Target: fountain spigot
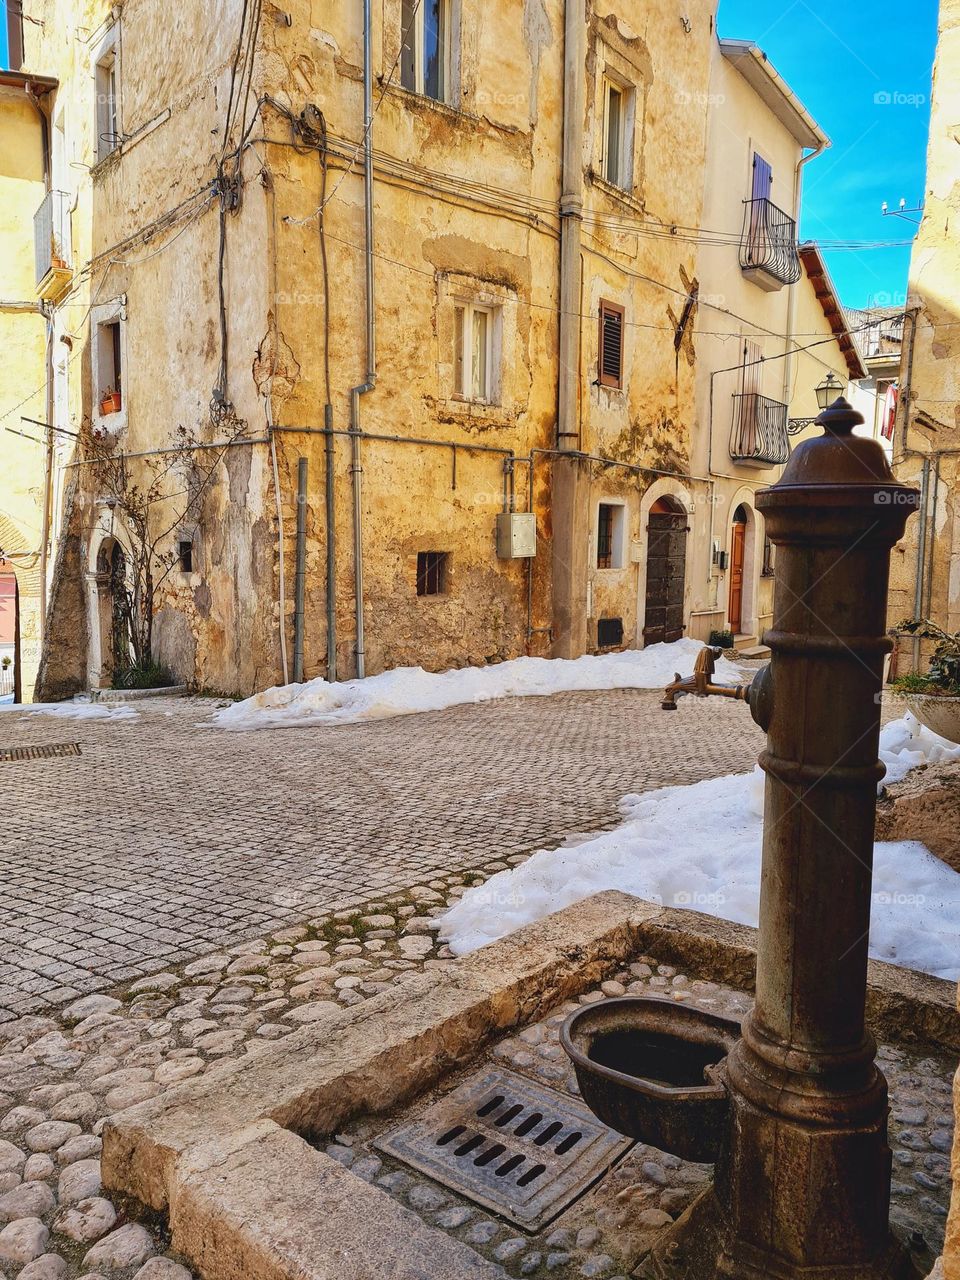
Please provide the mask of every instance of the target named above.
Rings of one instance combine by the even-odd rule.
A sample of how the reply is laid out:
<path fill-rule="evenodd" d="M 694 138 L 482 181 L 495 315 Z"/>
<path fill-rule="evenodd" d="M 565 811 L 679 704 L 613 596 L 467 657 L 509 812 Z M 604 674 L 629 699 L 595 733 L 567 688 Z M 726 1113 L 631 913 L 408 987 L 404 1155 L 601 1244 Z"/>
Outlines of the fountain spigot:
<path fill-rule="evenodd" d="M 749 701 L 750 685 L 731 685 L 715 683 L 713 679 L 716 661 L 722 654 L 722 649 L 707 646 L 700 651 L 697 657 L 692 675 L 684 679 L 676 672 L 674 680 L 665 690 L 661 706 L 663 710 L 677 710 L 677 697 L 689 694 L 699 697 L 718 696 L 731 698 L 743 701 Z"/>

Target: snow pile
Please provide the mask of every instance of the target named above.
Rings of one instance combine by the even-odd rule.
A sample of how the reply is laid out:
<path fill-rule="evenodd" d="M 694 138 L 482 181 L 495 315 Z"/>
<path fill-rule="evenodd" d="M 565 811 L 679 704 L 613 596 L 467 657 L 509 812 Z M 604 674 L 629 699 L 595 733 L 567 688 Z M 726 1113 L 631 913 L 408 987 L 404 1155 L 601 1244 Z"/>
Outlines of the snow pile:
<path fill-rule="evenodd" d="M 0 705 L 0 711 L 41 714 L 74 719 L 97 719 L 114 721 L 140 718 L 138 712 L 129 706 L 103 703 L 65 701 L 56 703 L 37 703 L 21 704 L 7 703 Z"/>
<path fill-rule="evenodd" d="M 613 831 L 582 839 L 577 844 L 539 852 L 517 868 L 499 873 L 472 890 L 440 917 L 440 934 L 456 954 L 464 954 L 596 892 L 614 888 L 666 906 L 688 908 L 755 927 L 758 922 L 762 827 L 762 775 L 758 768 L 753 774 L 737 775 L 625 797 L 620 803 L 625 822 Z M 960 931 L 960 876 L 917 842 L 878 843 L 876 853 L 870 946 L 873 957 L 956 981 L 960 978 L 955 939 Z M 881 749 L 892 779 L 927 761 L 953 757 L 957 749 L 918 725 L 911 717 L 886 726 Z"/>
<path fill-rule="evenodd" d="M 646 648 L 568 660 L 525 657 L 490 666 L 455 669 L 435 674 L 418 667 L 397 668 L 365 679 L 330 683 L 321 677 L 302 684 L 276 686 L 217 712 L 212 719 L 218 727 L 235 730 L 285 727 L 308 724 L 333 725 L 443 709 L 456 705 L 513 697 L 542 696 L 571 691 L 662 688 L 673 680 L 675 674 L 689 675 L 703 644 L 687 638 Z M 743 671 L 722 656 L 717 662 L 715 678 L 723 682 L 744 682 Z"/>
<path fill-rule="evenodd" d="M 960 759 L 960 746 L 941 737 L 922 725 L 912 713 L 907 712 L 903 718 L 889 723 L 881 730 L 879 755 L 881 760 L 886 766 L 886 773 L 882 785 L 897 783 L 912 769 L 924 764 Z"/>

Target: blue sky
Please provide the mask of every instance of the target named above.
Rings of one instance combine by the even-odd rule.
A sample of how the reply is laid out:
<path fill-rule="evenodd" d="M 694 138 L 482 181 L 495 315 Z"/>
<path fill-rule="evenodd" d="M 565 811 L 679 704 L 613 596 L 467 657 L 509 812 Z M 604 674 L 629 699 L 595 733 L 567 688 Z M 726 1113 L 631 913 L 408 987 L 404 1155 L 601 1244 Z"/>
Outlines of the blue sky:
<path fill-rule="evenodd" d="M 805 167 L 802 238 L 864 241 L 909 239 L 915 229 L 902 219 L 880 215 L 884 199 L 895 209 L 903 197 L 913 207 L 923 198 L 931 71 L 936 42 L 937 0 L 872 0 L 870 5 L 831 0 L 720 0 L 718 27 L 721 37 L 751 40 L 758 44 L 831 139 L 832 148 Z M 876 303 L 903 305 L 910 249 L 880 248 L 826 253 L 828 265 L 843 303 L 856 307 Z"/>
<path fill-rule="evenodd" d="M 896 217 L 882 218 L 880 208 L 884 199 L 895 209 L 902 197 L 913 207 L 923 197 L 931 70 L 936 41 L 937 0 L 872 0 L 869 5 L 838 0 L 721 0 L 718 25 L 721 36 L 753 40 L 761 47 L 833 141 L 832 148 L 805 168 L 803 238 L 864 241 L 909 239 L 912 225 Z M 827 254 L 828 264 L 843 302 L 850 306 L 865 306 L 872 302 L 901 306 L 905 294 L 909 256 L 907 248 L 881 248 L 868 251 L 837 251 Z M 6 65 L 6 25 L 0 22 L 0 66 Z M 891 102 L 877 101 L 877 95 L 889 95 Z"/>

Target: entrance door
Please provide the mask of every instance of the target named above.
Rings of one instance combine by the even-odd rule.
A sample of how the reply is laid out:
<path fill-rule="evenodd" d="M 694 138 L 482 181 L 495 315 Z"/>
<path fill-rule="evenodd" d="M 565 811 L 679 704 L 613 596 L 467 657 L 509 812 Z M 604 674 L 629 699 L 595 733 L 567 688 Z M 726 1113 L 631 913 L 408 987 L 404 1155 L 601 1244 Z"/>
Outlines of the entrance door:
<path fill-rule="evenodd" d="M 747 516 L 741 505 L 735 513 L 732 531 L 728 609 L 728 625 L 735 635 L 740 633 L 742 628 L 744 566 Z"/>
<path fill-rule="evenodd" d="M 672 641 L 682 638 L 684 630 L 683 615 L 687 532 L 687 515 L 685 511 L 678 511 L 665 499 L 654 504 L 649 515 L 645 613 L 645 622 L 642 635 L 644 645 Z"/>

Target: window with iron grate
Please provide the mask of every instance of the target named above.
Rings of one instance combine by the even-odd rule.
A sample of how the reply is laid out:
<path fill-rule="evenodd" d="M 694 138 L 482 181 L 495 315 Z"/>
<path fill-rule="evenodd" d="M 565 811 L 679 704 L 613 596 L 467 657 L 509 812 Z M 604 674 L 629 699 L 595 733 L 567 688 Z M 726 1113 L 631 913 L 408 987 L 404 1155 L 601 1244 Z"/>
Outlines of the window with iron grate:
<path fill-rule="evenodd" d="M 599 318 L 599 385 L 617 389 L 623 388 L 623 343 L 624 307 L 601 299 Z"/>
<path fill-rule="evenodd" d="M 435 551 L 418 552 L 417 561 L 417 579 L 416 584 L 418 596 L 424 596 L 445 594 L 447 587 L 447 575 L 448 553 Z"/>

